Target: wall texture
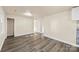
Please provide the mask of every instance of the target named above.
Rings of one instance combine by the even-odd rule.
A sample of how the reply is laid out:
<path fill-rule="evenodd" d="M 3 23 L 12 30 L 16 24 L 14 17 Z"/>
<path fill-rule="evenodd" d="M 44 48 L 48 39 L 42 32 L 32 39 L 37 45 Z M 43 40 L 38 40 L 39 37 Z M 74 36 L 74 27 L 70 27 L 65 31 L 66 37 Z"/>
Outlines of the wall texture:
<path fill-rule="evenodd" d="M 7 21 L 5 17 L 5 14 L 1 6 L 0 8 L 0 21 L 2 18 L 2 27 L 0 29 L 2 29 L 2 32 L 0 32 L 0 51 L 1 49 L 5 39 L 7 36 Z"/>
<path fill-rule="evenodd" d="M 17 16 L 15 17 L 14 26 L 14 32 L 15 36 L 17 36 L 29 34 L 34 32 L 33 25 L 34 27 L 33 21 L 34 23 L 34 20 L 26 17 Z"/>
<path fill-rule="evenodd" d="M 69 11 L 66 11 L 59 13 L 49 16 L 42 18 L 42 25 L 44 29 L 44 35 L 45 35 L 53 39 L 54 39 L 67 43 L 72 45 L 76 45 L 76 21 L 73 21 L 71 15 L 71 10 L 67 10 Z"/>

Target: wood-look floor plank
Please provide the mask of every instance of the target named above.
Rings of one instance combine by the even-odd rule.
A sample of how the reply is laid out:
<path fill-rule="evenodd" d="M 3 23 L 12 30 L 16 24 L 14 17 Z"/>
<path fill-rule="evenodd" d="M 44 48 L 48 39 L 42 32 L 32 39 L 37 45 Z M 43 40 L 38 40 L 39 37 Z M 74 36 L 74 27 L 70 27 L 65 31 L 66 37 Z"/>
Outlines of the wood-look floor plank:
<path fill-rule="evenodd" d="M 42 50 L 46 52 L 47 51 L 49 51 L 52 47 L 56 45 L 56 43 L 54 42 L 50 42 L 47 46 L 42 49 Z"/>
<path fill-rule="evenodd" d="M 37 39 L 29 39 L 29 40 L 24 43 L 23 43 L 19 45 L 18 46 L 18 47 L 8 50 L 6 51 L 15 51 L 22 48 L 31 44 L 32 42 L 37 41 L 39 40 Z"/>
<path fill-rule="evenodd" d="M 55 43 L 57 44 L 53 47 L 51 49 L 49 52 L 53 51 L 54 52 L 58 52 L 59 50 L 60 48 L 61 50 L 62 44 L 58 43 Z"/>
<path fill-rule="evenodd" d="M 5 51 L 4 50 L 6 51 L 12 49 L 13 50 L 17 48 L 20 48 L 18 47 L 24 44 L 22 43 L 25 43 L 31 40 L 29 39 L 27 40 L 23 40 L 19 42 L 20 41 L 16 41 L 19 43 L 16 43 L 4 46 L 4 49 L 1 50 Z"/>
<path fill-rule="evenodd" d="M 40 49 L 45 45 L 49 43 L 48 40 L 45 40 L 41 42 L 37 45 L 33 47 L 36 49 Z"/>
<path fill-rule="evenodd" d="M 39 33 L 34 33 L 36 34 L 31 34 L 17 37 L 8 37 L 5 41 L 1 51 L 4 52 L 74 52 L 79 51 L 79 48 L 69 45 L 65 43 L 60 42 L 56 40 L 51 39 L 47 37 L 45 37 Z M 66 47 L 66 45 L 68 46 L 70 47 Z"/>

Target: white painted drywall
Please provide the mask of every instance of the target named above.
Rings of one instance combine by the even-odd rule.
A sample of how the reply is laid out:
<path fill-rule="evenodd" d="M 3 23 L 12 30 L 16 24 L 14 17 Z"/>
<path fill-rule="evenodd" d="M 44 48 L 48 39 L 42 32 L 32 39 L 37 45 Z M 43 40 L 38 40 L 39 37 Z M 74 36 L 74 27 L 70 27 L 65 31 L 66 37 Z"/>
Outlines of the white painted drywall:
<path fill-rule="evenodd" d="M 12 18 L 14 18 L 14 35 L 15 37 L 18 36 L 24 35 L 32 33 L 34 33 L 34 19 L 32 18 L 27 17 L 23 16 L 13 15 L 7 15 L 7 17 Z"/>
<path fill-rule="evenodd" d="M 15 31 L 14 29 L 15 33 L 14 32 L 15 36 L 17 36 L 29 34 L 34 32 L 33 27 L 34 26 L 33 23 L 34 20 L 26 17 L 22 17 L 18 16 L 16 17 L 15 18 L 15 22 L 14 20 L 15 26 L 14 24 Z"/>
<path fill-rule="evenodd" d="M 11 36 L 14 35 L 14 19 L 7 19 L 7 36 Z"/>
<path fill-rule="evenodd" d="M 5 14 L 2 7 L 0 7 L 0 21 L 2 19 L 1 23 L 2 21 L 2 27 L 0 29 L 2 29 L 2 32 L 0 32 L 0 51 L 1 49 L 3 44 L 5 39 L 6 39 L 7 35 L 7 21 L 5 15 Z"/>
<path fill-rule="evenodd" d="M 72 17 L 71 10 L 66 11 L 62 12 L 52 15 L 42 18 L 41 22 L 42 20 L 42 25 L 44 28 L 44 35 L 45 35 L 53 39 L 54 39 L 67 43 L 72 45 L 76 45 L 76 21 L 72 20 Z"/>

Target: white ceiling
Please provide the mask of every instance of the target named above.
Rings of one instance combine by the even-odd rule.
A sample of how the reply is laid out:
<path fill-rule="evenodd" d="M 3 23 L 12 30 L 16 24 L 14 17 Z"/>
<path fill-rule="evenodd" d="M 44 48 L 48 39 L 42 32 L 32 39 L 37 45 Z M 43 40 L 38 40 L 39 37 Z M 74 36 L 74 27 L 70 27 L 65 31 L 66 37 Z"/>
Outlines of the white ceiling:
<path fill-rule="evenodd" d="M 23 13 L 27 12 L 25 11 L 30 11 L 33 15 L 34 16 L 45 16 L 53 14 L 67 10 L 68 10 L 72 8 L 71 6 L 6 6 L 4 7 L 3 7 L 6 14 L 15 15 L 23 15 Z"/>

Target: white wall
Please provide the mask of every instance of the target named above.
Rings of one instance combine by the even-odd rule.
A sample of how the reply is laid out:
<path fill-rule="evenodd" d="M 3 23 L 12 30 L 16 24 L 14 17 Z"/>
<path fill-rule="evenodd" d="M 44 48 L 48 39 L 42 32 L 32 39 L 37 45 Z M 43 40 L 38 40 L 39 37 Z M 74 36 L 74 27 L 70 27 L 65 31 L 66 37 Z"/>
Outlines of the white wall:
<path fill-rule="evenodd" d="M 31 18 L 23 16 L 19 16 L 15 15 L 16 16 L 12 15 L 7 15 L 7 17 L 12 18 L 14 18 L 14 36 L 19 36 L 28 34 L 33 33 L 34 33 L 34 27 L 33 29 L 34 25 L 33 22 L 34 24 L 34 22 L 33 18 Z"/>
<path fill-rule="evenodd" d="M 72 45 L 76 45 L 76 21 L 72 20 L 71 14 L 71 10 L 62 12 L 49 16 L 42 18 L 42 25 L 44 28 L 44 35 L 45 35 L 53 39 L 54 39 L 67 43 Z"/>
<path fill-rule="evenodd" d="M 1 49 L 5 39 L 7 36 L 7 21 L 5 17 L 4 11 L 3 10 L 1 6 L 0 9 L 0 21 L 2 19 L 1 23 L 2 21 L 2 27 L 0 29 L 2 29 L 2 31 L 0 33 L 0 51 Z M 1 25 L 1 24 L 0 23 L 0 25 Z"/>
<path fill-rule="evenodd" d="M 28 18 L 24 17 L 19 17 L 19 16 L 15 18 L 15 23 L 14 21 L 15 25 L 14 24 L 15 29 L 14 31 L 15 31 L 14 35 L 15 33 L 15 36 L 17 36 L 29 34 L 34 32 L 33 27 L 34 26 L 33 23 L 33 19 Z"/>
<path fill-rule="evenodd" d="M 14 35 L 14 19 L 7 19 L 7 36 L 11 36 Z"/>

